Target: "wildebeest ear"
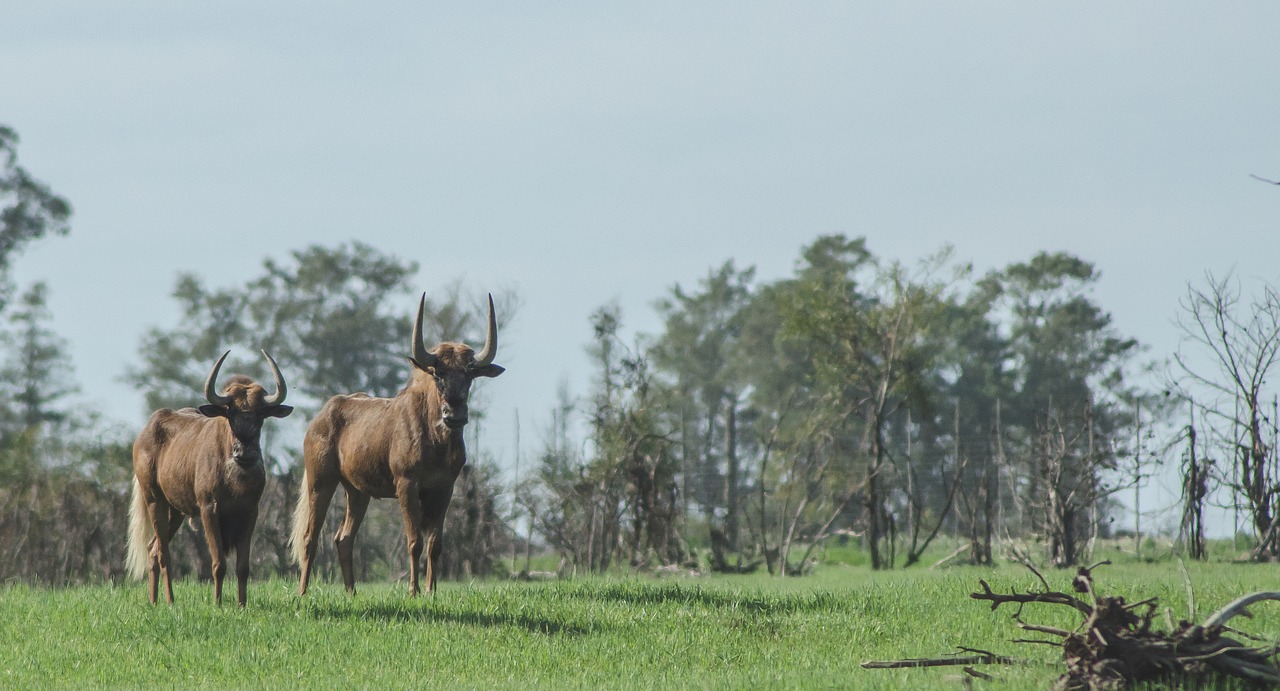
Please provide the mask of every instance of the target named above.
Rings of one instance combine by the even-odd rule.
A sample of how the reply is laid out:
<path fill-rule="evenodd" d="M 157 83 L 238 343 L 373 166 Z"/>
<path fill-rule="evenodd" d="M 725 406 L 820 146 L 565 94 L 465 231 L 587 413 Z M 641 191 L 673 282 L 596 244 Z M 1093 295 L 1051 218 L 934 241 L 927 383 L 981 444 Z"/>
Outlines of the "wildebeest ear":
<path fill-rule="evenodd" d="M 286 405 L 277 405 L 264 410 L 264 415 L 267 416 L 281 418 L 286 417 L 292 413 L 294 409 L 292 406 Z"/>
<path fill-rule="evenodd" d="M 497 377 L 505 371 L 504 367 L 494 364 L 490 364 L 472 370 L 472 377 Z"/>
<path fill-rule="evenodd" d="M 209 404 L 200 405 L 198 409 L 200 413 L 207 417 L 213 418 L 218 417 L 225 417 L 227 413 L 226 408 Z"/>
<path fill-rule="evenodd" d="M 409 355 L 407 358 L 415 368 L 425 372 L 434 374 L 434 370 L 429 366 L 424 365 L 414 358 Z"/>

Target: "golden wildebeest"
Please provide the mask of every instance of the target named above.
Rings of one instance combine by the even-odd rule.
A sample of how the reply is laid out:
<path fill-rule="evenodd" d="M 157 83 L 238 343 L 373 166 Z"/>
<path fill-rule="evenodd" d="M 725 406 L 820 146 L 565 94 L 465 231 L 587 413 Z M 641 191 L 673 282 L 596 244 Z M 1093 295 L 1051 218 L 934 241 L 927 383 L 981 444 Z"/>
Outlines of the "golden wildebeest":
<path fill-rule="evenodd" d="M 164 409 L 154 412 L 137 438 L 133 450 L 135 480 L 130 515 L 128 562 L 130 571 L 138 578 L 149 571 L 149 602 L 157 602 L 158 578 L 163 575 L 166 600 L 173 603 L 169 546 L 185 515 L 200 519 L 211 557 L 215 602 L 220 605 L 227 549 L 234 544 L 237 554 L 238 604 L 245 606 L 250 544 L 266 479 L 259 435 L 267 417 L 287 417 L 293 408 L 282 404 L 288 389 L 275 361 L 264 351 L 275 381 L 276 393 L 268 395 L 262 386 L 242 374 L 229 377 L 221 395 L 216 392 L 216 379 L 229 350 L 216 361 L 206 380 L 204 394 L 209 403 L 198 408 Z"/>
<path fill-rule="evenodd" d="M 478 355 L 465 344 L 445 342 L 428 352 L 422 339 L 425 293 L 413 327 L 410 381 L 394 398 L 376 398 L 362 393 L 335 396 L 329 399 L 307 429 L 303 446 L 305 469 L 291 537 L 294 557 L 301 567 L 299 595 L 306 593 L 321 526 L 336 488 L 341 483 L 347 495 L 346 515 L 334 539 L 346 590 L 354 595 L 353 542 L 371 498 L 398 498 L 401 507 L 410 561 L 411 595 L 419 594 L 419 563 L 425 547 L 427 591 L 432 592 L 436 583 L 443 525 L 455 481 L 466 461 L 463 428 L 468 420 L 468 394 L 475 377 L 498 377 L 505 369 L 493 363 L 497 348 L 497 327 L 491 295 L 488 302 L 488 323 L 485 345 Z"/>

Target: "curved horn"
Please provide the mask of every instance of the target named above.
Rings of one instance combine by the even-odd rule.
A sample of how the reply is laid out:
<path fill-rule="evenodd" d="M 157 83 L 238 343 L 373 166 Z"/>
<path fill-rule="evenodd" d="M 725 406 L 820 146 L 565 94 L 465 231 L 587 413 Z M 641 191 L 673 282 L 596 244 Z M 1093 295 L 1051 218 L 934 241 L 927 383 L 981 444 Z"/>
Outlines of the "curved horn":
<path fill-rule="evenodd" d="M 423 323 L 425 308 L 425 291 L 420 301 L 412 333 L 412 359 L 423 367 L 433 366 L 437 363 L 435 355 L 427 351 L 423 343 Z"/>
<path fill-rule="evenodd" d="M 233 398 L 219 394 L 216 389 L 216 380 L 221 366 L 231 350 L 227 350 L 214 364 L 206 380 L 204 390 L 204 394 L 207 400 L 213 405 L 226 407 L 232 403 Z"/>
<path fill-rule="evenodd" d="M 269 406 L 274 406 L 283 403 L 287 394 L 287 389 L 285 381 L 276 363 L 269 353 L 264 348 L 261 352 L 266 358 L 270 365 L 275 383 L 276 389 L 275 393 L 264 397 L 263 402 Z"/>
<path fill-rule="evenodd" d="M 481 352 L 475 357 L 475 365 L 480 366 L 486 366 L 492 363 L 496 356 L 497 346 L 497 334 L 496 319 L 493 302 L 491 293 L 488 297 L 488 323 L 485 344 Z"/>

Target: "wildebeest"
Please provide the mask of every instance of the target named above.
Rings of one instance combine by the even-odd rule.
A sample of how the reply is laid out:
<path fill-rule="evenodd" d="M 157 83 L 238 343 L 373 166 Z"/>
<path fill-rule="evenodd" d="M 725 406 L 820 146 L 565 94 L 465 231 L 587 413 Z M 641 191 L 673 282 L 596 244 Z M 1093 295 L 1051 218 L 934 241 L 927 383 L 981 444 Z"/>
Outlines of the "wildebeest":
<path fill-rule="evenodd" d="M 250 544 L 266 479 L 259 435 L 267 417 L 287 417 L 293 408 L 283 404 L 287 393 L 286 383 L 275 361 L 263 350 L 275 380 L 276 392 L 268 395 L 262 386 L 242 374 L 229 377 L 221 395 L 216 390 L 217 375 L 230 350 L 217 359 L 205 382 L 204 394 L 209 403 L 195 408 L 156 410 L 138 436 L 133 447 L 134 479 L 128 546 L 129 570 L 138 578 L 149 571 L 149 601 L 157 602 L 158 578 L 163 575 L 166 601 L 173 602 L 170 568 L 169 544 L 185 516 L 200 520 L 211 558 L 215 602 L 220 605 L 227 549 L 234 545 L 237 555 L 238 604 L 245 606 Z"/>
<path fill-rule="evenodd" d="M 445 342 L 428 351 L 422 341 L 425 293 L 419 306 L 412 334 L 410 381 L 394 398 L 379 398 L 360 393 L 331 397 L 311 422 L 304 437 L 304 478 L 294 517 L 292 543 L 294 556 L 301 568 L 299 595 L 306 593 L 321 528 L 336 486 L 343 485 L 347 496 L 346 515 L 334 538 L 346 590 L 354 594 L 353 543 L 371 498 L 398 498 L 401 507 L 410 561 L 411 595 L 419 594 L 419 561 L 426 550 L 425 580 L 428 593 L 436 584 L 443 526 L 455 481 L 466 461 L 463 428 L 468 420 L 468 395 L 474 378 L 499 376 L 505 369 L 493 363 L 497 348 L 497 332 L 493 301 L 489 295 L 487 333 L 484 348 L 477 354 L 465 344 Z"/>

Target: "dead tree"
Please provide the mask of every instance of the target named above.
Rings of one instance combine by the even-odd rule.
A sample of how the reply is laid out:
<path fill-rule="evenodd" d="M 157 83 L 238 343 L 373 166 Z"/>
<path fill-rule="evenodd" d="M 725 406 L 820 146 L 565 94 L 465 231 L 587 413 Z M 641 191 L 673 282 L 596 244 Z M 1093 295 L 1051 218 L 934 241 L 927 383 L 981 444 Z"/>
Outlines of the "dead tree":
<path fill-rule="evenodd" d="M 933 508 L 937 509 L 933 525 L 926 534 L 925 520 L 929 513 L 928 496 L 919 485 L 911 451 L 910 435 L 908 436 L 905 462 L 907 514 L 910 541 L 903 567 L 909 567 L 919 562 L 922 555 L 936 537 L 950 516 L 956 504 L 957 493 L 961 486 L 968 460 L 961 452 L 959 439 L 960 419 L 960 409 L 957 403 L 953 424 L 952 472 L 948 483 L 941 461 L 937 465 L 937 472 L 944 486 L 942 502 Z"/>
<path fill-rule="evenodd" d="M 1079 419 L 1069 419 L 1062 412 L 1052 409 L 1038 422 L 1032 450 L 1029 507 L 1033 510 L 1038 528 L 1048 544 L 1050 561 L 1057 567 L 1076 565 L 1082 557 L 1081 548 L 1096 519 L 1092 510 L 1106 493 L 1100 479 L 1101 472 L 1107 469 L 1107 456 L 1095 448 L 1092 410 L 1086 407 Z"/>
<path fill-rule="evenodd" d="M 1192 400 L 1205 415 L 1204 419 L 1217 428 L 1216 435 L 1233 441 L 1234 476 L 1239 480 L 1232 485 L 1236 501 L 1244 501 L 1257 542 L 1252 555 L 1256 560 L 1280 559 L 1280 513 L 1276 504 L 1280 499 L 1280 469 L 1269 441 L 1275 434 L 1276 419 L 1265 414 L 1266 396 L 1264 388 L 1269 374 L 1280 360 L 1280 293 L 1270 286 L 1263 287 L 1261 296 L 1242 309 L 1240 287 L 1230 275 L 1220 281 L 1208 274 L 1205 288 L 1188 287 L 1178 324 L 1183 333 L 1183 345 L 1173 357 L 1182 372 L 1176 384 L 1188 400 Z"/>
<path fill-rule="evenodd" d="M 1187 450 L 1183 467 L 1182 501 L 1183 509 L 1180 525 L 1180 536 L 1186 546 L 1189 557 L 1196 560 L 1206 559 L 1205 537 L 1203 518 L 1204 503 L 1208 494 L 1208 482 L 1211 463 L 1208 459 L 1199 459 L 1196 454 L 1197 435 L 1194 420 L 1194 407 L 1192 407 L 1192 420 L 1186 428 Z"/>

